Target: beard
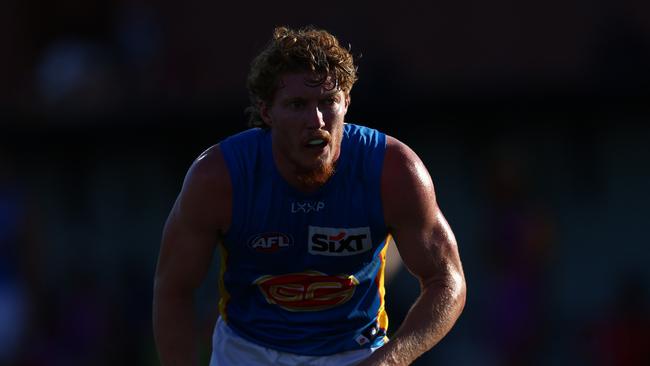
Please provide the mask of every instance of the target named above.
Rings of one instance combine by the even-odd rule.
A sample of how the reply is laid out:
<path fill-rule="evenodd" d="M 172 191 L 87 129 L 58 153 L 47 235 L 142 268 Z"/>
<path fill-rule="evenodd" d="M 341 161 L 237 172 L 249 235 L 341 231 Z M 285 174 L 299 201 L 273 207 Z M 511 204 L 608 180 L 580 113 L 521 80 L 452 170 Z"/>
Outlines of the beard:
<path fill-rule="evenodd" d="M 331 162 L 327 163 L 323 163 L 316 167 L 316 168 L 298 173 L 297 178 L 298 182 L 303 186 L 312 187 L 321 186 L 326 183 L 329 179 L 335 172 L 335 168 L 334 163 Z"/>
<path fill-rule="evenodd" d="M 305 187 L 319 187 L 325 184 L 334 174 L 336 170 L 336 165 L 338 161 L 338 153 L 335 159 L 333 156 L 324 157 L 316 163 L 316 165 L 308 168 L 300 169 L 297 173 L 297 180 L 299 184 Z M 323 132 L 323 137 L 330 146 L 332 150 L 335 145 L 340 153 L 343 129 L 341 128 L 333 131 L 331 135 L 329 132 Z M 332 153 L 330 149 L 330 155 Z"/>

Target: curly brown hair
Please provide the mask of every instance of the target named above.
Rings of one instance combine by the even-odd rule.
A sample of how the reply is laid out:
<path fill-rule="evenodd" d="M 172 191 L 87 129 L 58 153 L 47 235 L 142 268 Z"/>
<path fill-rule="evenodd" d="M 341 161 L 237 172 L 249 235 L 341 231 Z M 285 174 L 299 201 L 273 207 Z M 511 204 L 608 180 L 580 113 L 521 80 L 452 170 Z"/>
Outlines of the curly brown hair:
<path fill-rule="evenodd" d="M 258 56 L 253 59 L 247 81 L 247 86 L 249 93 L 251 104 L 246 110 L 249 117 L 249 125 L 253 127 L 266 127 L 260 115 L 259 106 L 261 102 L 270 104 L 273 99 L 281 75 L 288 72 L 312 71 L 319 77 L 312 81 L 308 81 L 308 85 L 318 86 L 324 84 L 330 75 L 334 81 L 331 88 L 338 88 L 348 95 L 357 79 L 357 70 L 349 47 L 342 47 L 336 37 L 327 31 L 311 26 L 296 30 L 283 27 L 274 28 L 273 37 L 266 47 Z"/>

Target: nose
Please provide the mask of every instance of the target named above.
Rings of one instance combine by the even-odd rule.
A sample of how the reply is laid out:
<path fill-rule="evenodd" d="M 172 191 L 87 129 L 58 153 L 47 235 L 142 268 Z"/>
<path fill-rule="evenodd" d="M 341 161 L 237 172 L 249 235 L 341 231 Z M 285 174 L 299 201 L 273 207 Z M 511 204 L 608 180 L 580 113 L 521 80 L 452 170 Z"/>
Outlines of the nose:
<path fill-rule="evenodd" d="M 320 129 L 324 127 L 325 123 L 323 117 L 323 113 L 318 107 L 314 107 L 309 110 L 307 118 L 307 127 L 311 129 Z"/>

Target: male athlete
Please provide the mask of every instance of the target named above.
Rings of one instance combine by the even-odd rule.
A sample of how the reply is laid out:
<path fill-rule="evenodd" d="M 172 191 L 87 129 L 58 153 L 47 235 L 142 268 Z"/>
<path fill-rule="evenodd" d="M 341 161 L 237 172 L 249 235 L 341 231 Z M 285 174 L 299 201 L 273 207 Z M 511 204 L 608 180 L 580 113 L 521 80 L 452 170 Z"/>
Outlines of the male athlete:
<path fill-rule="evenodd" d="M 253 365 L 407 365 L 439 342 L 453 326 L 465 304 L 465 281 L 454 235 L 437 205 L 432 180 L 418 156 L 403 143 L 376 130 L 344 122 L 357 72 L 351 55 L 329 32 L 310 28 L 296 30 L 277 28 L 269 45 L 253 61 L 247 84 L 252 98 L 251 121 L 255 127 L 225 139 L 199 156 L 190 168 L 165 226 L 155 279 L 153 318 L 156 343 L 163 366 L 197 364 L 193 294 L 205 278 L 216 246 L 221 248 L 220 313 L 213 335 L 211 366 Z M 387 245 L 392 235 L 405 265 L 420 281 L 422 291 L 401 325 L 390 340 L 386 337 L 388 322 L 384 301 L 384 270 Z"/>

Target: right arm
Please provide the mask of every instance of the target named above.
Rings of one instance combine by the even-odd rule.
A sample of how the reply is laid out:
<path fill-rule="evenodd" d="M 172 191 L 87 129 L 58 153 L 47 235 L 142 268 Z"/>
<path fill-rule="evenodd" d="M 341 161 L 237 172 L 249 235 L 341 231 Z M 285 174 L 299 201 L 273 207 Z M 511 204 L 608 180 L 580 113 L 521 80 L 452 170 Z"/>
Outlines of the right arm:
<path fill-rule="evenodd" d="M 194 308 L 194 294 L 208 273 L 215 247 L 230 224 L 231 212 L 232 189 L 227 167 L 218 146 L 213 146 L 196 159 L 190 168 L 185 178 L 182 189 L 165 223 L 155 276 L 153 300 L 153 326 L 156 345 L 162 366 L 183 366 L 196 365 L 198 361 L 197 345 L 196 316 Z"/>

